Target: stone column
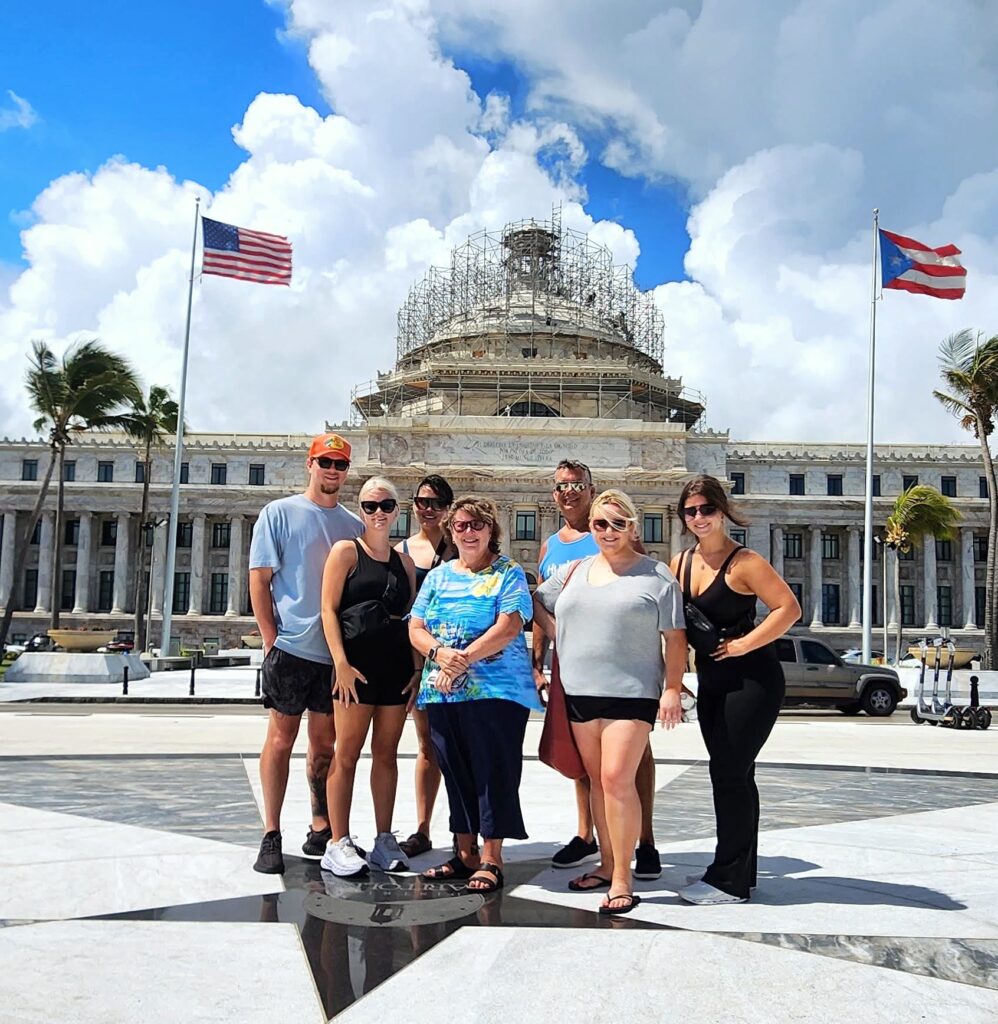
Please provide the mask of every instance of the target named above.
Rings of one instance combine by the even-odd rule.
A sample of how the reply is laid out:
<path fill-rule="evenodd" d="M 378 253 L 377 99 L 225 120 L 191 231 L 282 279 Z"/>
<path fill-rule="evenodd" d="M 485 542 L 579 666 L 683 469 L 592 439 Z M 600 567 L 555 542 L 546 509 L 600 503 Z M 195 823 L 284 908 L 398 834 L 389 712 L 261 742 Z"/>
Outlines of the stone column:
<path fill-rule="evenodd" d="M 54 520 L 54 512 L 42 512 L 39 549 L 37 597 L 34 612 L 39 614 L 51 612 L 52 588 L 52 552 Z"/>
<path fill-rule="evenodd" d="M 770 521 L 753 521 L 747 529 L 746 545 L 761 555 L 766 561 L 771 561 L 771 532 Z"/>
<path fill-rule="evenodd" d="M 886 547 L 882 554 L 887 558 L 887 578 L 886 582 L 888 609 L 888 630 L 893 631 L 897 628 L 900 611 L 897 606 L 894 584 L 894 573 L 897 560 L 897 552 L 893 549 Z"/>
<path fill-rule="evenodd" d="M 670 526 L 670 550 L 669 554 L 670 560 L 682 551 L 684 546 L 682 531 L 682 525 L 678 517 L 676 507 L 670 507 L 668 511 Z"/>
<path fill-rule="evenodd" d="M 771 527 L 771 563 L 776 572 L 782 577 L 784 574 L 784 535 L 782 527 L 778 526 Z"/>
<path fill-rule="evenodd" d="M 230 541 L 228 563 L 228 583 L 226 616 L 233 617 L 242 615 L 244 575 L 243 544 L 243 527 L 244 521 L 242 516 L 237 515 L 230 518 Z"/>
<path fill-rule="evenodd" d="M 190 561 L 190 583 L 188 615 L 203 615 L 204 563 L 206 518 L 205 514 L 197 514 L 193 517 L 192 534 L 192 541 Z"/>
<path fill-rule="evenodd" d="M 558 510 L 556 505 L 548 503 L 539 505 L 539 538 L 541 542 L 545 541 L 558 530 Z"/>
<path fill-rule="evenodd" d="M 975 584 L 975 569 L 973 545 L 973 529 L 969 527 L 962 527 L 961 532 L 961 573 L 964 628 L 971 629 L 977 628 L 976 617 Z"/>
<path fill-rule="evenodd" d="M 89 598 L 90 586 L 92 545 L 91 540 L 93 515 L 88 510 L 80 513 L 76 568 L 75 602 L 72 613 L 85 613 L 90 611 Z"/>
<path fill-rule="evenodd" d="M 922 540 L 924 555 L 923 579 L 924 583 L 924 623 L 926 629 L 938 629 L 937 614 L 937 580 L 935 538 L 930 534 L 924 534 Z"/>
<path fill-rule="evenodd" d="M 499 513 L 499 521 L 503 535 L 503 541 L 501 547 L 502 552 L 508 556 L 512 556 L 513 544 L 514 507 L 508 504 L 496 505 Z"/>
<path fill-rule="evenodd" d="M 12 510 L 4 513 L 2 544 L 0 551 L 0 608 L 6 609 L 7 603 L 12 598 L 14 578 L 13 574 L 17 523 L 17 512 Z"/>
<path fill-rule="evenodd" d="M 849 526 L 847 530 L 847 570 L 848 592 L 847 596 L 849 611 L 849 627 L 862 627 L 862 581 L 860 547 L 860 528 L 855 526 Z"/>
<path fill-rule="evenodd" d="M 125 512 L 116 514 L 116 532 L 114 565 L 112 607 L 111 614 L 125 614 L 129 609 L 127 597 L 130 569 L 130 513 Z M 140 552 L 143 538 L 140 537 Z"/>
<path fill-rule="evenodd" d="M 167 528 L 168 522 L 163 522 L 155 527 L 152 557 L 153 564 L 150 576 L 150 587 L 151 599 L 150 616 L 161 616 L 163 611 L 164 580 L 167 540 Z M 169 643 L 169 638 L 163 638 L 162 646 L 164 650 L 168 649 Z M 143 537 L 139 543 L 144 543 Z"/>
<path fill-rule="evenodd" d="M 812 611 L 810 624 L 811 628 L 823 626 L 822 615 L 822 527 L 812 526 L 809 531 L 810 535 L 810 541 L 808 583 L 810 589 L 811 607 Z"/>

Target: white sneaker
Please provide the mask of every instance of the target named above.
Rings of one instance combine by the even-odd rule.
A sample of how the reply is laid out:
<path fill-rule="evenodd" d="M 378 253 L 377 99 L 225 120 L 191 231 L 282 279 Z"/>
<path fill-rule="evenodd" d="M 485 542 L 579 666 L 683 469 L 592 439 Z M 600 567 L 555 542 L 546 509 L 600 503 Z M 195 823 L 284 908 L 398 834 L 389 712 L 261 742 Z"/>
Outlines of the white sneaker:
<path fill-rule="evenodd" d="M 733 896 L 705 882 L 702 879 L 678 891 L 678 896 L 685 901 L 697 905 L 710 905 L 733 904 L 746 902 L 747 898 Z"/>
<path fill-rule="evenodd" d="M 366 873 L 369 865 L 358 855 L 351 836 L 346 836 L 338 841 L 329 841 L 321 861 L 321 868 L 326 870 L 340 877 L 352 877 Z"/>
<path fill-rule="evenodd" d="M 386 872 L 403 872 L 409 870 L 409 860 L 401 849 L 394 835 L 388 832 L 381 832 L 376 836 L 374 846 L 369 858 L 372 866 Z"/>

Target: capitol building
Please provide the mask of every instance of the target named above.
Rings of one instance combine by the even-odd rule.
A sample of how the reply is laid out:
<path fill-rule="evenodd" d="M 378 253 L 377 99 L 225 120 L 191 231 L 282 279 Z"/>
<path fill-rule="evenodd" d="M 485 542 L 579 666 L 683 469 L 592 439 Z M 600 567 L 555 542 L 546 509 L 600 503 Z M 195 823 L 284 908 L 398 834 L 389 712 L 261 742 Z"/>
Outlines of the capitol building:
<path fill-rule="evenodd" d="M 557 210 L 549 222 L 520 222 L 473 236 L 453 252 L 449 268 L 432 268 L 399 309 L 395 368 L 354 389 L 348 424 L 309 423 L 295 435 L 187 433 L 181 482 L 172 630 L 185 646 L 212 640 L 227 648 L 254 629 L 247 588 L 248 548 L 255 518 L 263 504 L 305 487 L 305 451 L 312 435 L 331 428 L 350 439 L 354 463 L 341 499 L 353 507 L 362 480 L 376 473 L 394 479 L 404 500 L 396 531 L 401 538 L 416 528 L 408 499 L 417 481 L 429 471 L 446 476 L 457 494 L 474 492 L 492 497 L 502 512 L 506 549 L 534 580 L 541 541 L 560 526 L 551 491 L 553 467 L 564 457 L 592 466 L 595 486 L 623 488 L 642 510 L 641 534 L 648 553 L 665 561 L 682 545 L 675 505 L 683 484 L 692 474 L 709 473 L 728 481 L 751 525 L 732 534 L 771 560 L 795 591 L 803 610 L 802 623 L 838 647 L 860 644 L 865 446 L 743 440 L 701 427 L 706 397 L 668 374 L 663 364 L 664 322 L 650 295 L 637 289 L 629 268 L 616 266 L 608 249 L 561 225 Z M 50 453 L 44 441 L 0 440 L 0 607 L 15 603 L 11 642 L 45 629 L 53 602 L 60 602 L 63 625 L 132 629 L 135 559 L 147 556 L 152 637 L 158 646 L 173 458 L 169 448 L 154 457 L 150 493 L 151 529 L 140 531 L 142 453 L 122 435 L 84 436 L 66 452 L 62 579 L 50 576 L 56 486 L 33 536 L 23 578 L 13 579 L 14 548 L 33 507 Z M 881 444 L 875 451 L 874 523 L 882 525 L 897 494 L 916 481 L 951 497 L 964 518 L 954 540 L 920 543 L 901 563 L 901 607 L 888 586 L 886 616 L 890 626 L 900 619 L 913 638 L 948 626 L 965 646 L 982 646 L 988 501 L 979 446 Z M 875 547 L 874 625 L 884 624 L 883 562 Z"/>

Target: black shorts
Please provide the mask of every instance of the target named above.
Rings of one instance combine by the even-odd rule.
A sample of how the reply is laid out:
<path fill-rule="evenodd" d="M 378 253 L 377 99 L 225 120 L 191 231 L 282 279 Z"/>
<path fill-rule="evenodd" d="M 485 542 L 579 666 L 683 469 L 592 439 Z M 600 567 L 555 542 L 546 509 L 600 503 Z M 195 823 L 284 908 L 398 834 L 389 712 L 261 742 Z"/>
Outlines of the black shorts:
<path fill-rule="evenodd" d="M 569 721 L 581 723 L 602 719 L 643 721 L 653 727 L 657 719 L 659 708 L 659 701 L 651 698 L 625 698 L 594 696 L 586 696 L 565 694 Z"/>
<path fill-rule="evenodd" d="M 288 716 L 300 716 L 305 710 L 325 714 L 332 714 L 332 666 L 302 658 L 274 646 L 268 652 L 262 664 L 261 689 L 264 707 L 275 710 Z"/>

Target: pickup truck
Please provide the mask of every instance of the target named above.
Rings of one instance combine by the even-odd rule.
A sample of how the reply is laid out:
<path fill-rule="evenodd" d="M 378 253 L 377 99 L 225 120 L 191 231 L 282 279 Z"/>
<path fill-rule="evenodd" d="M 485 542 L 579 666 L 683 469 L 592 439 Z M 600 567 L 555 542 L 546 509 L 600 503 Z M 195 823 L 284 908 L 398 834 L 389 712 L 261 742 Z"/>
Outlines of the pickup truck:
<path fill-rule="evenodd" d="M 812 637 L 789 634 L 775 641 L 786 679 L 785 707 L 834 707 L 846 714 L 857 714 L 862 711 L 871 716 L 884 717 L 891 715 L 907 694 L 894 670 L 881 666 L 847 663 L 822 641 Z"/>

